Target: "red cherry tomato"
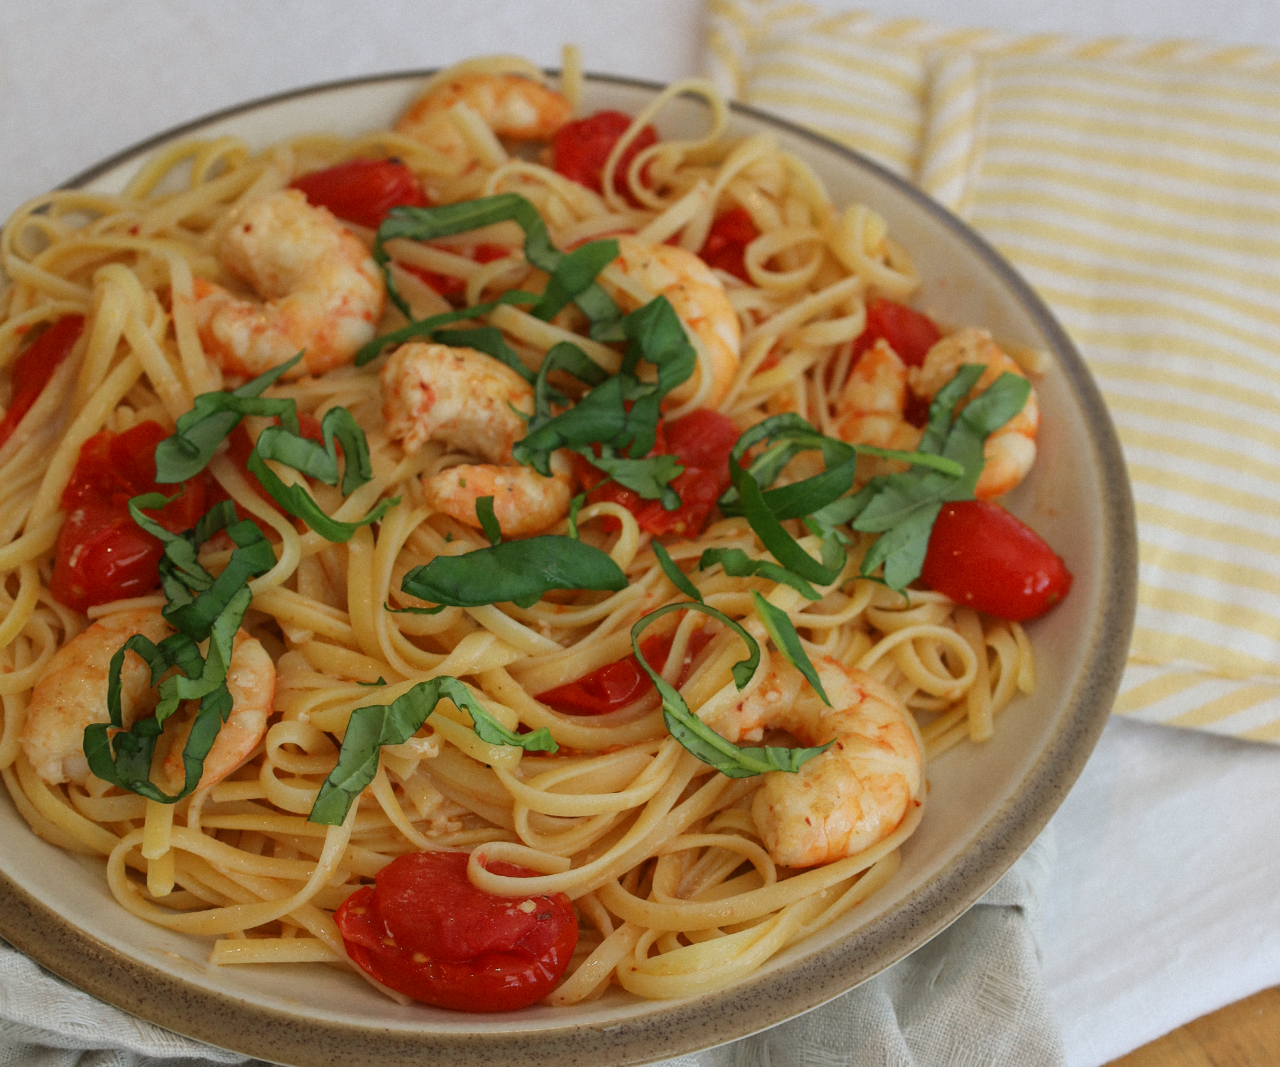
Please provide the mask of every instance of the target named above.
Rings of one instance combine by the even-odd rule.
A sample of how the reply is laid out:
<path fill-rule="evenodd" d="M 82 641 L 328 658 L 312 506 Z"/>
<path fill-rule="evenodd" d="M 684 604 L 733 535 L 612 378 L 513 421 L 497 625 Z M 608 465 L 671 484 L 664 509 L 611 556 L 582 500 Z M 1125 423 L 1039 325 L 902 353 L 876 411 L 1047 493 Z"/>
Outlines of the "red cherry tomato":
<path fill-rule="evenodd" d="M 414 174 L 403 162 L 393 159 L 357 158 L 329 168 L 304 175 L 293 182 L 291 187 L 302 191 L 313 205 L 326 207 L 338 218 L 371 228 L 377 228 L 392 208 L 399 206 L 424 207 L 428 202 Z"/>
<path fill-rule="evenodd" d="M 12 372 L 12 399 L 0 423 L 0 446 L 7 442 L 25 414 L 33 406 L 58 366 L 70 353 L 83 330 L 84 316 L 72 315 L 59 319 L 46 329 L 22 354 L 15 363 Z"/>
<path fill-rule="evenodd" d="M 751 281 L 744 260 L 745 246 L 758 237 L 760 232 L 747 212 L 741 208 L 735 208 L 721 215 L 714 221 L 699 255 L 709 266 L 723 270 L 748 283 Z"/>
<path fill-rule="evenodd" d="M 553 170 L 599 193 L 603 191 L 603 172 L 610 153 L 617 142 L 631 125 L 633 118 L 621 112 L 605 110 L 561 127 L 552 141 Z M 657 142 L 657 135 L 652 126 L 644 126 L 623 152 L 615 169 L 615 191 L 627 196 L 627 173 L 631 162 L 639 152 Z M 647 178 L 642 174 L 642 182 L 648 188 Z"/>
<path fill-rule="evenodd" d="M 606 665 L 574 681 L 537 695 L 536 699 L 564 715 L 600 715 L 620 709 L 640 698 L 653 688 L 653 682 L 640 666 L 634 654 Z M 657 670 L 661 670 L 673 644 L 673 634 L 653 636 L 641 642 L 641 651 L 646 661 Z M 695 658 L 712 636 L 705 629 L 698 629 L 690 636 L 684 665 L 676 686 L 683 684 Z"/>
<path fill-rule="evenodd" d="M 737 428 L 727 417 L 708 409 L 700 409 L 666 426 L 651 453 L 675 455 L 686 469 L 670 484 L 683 501 L 677 510 L 667 511 L 660 501 L 643 499 L 633 491 L 610 482 L 591 492 L 588 498 L 591 502 L 613 501 L 621 504 L 633 513 L 642 529 L 656 536 L 674 532 L 686 537 L 696 536 L 700 532 L 717 500 L 729 486 L 728 455 L 739 435 Z M 588 490 L 606 477 L 584 460 L 579 465 L 579 475 Z"/>
<path fill-rule="evenodd" d="M 568 965 L 578 939 L 577 920 L 567 895 L 560 893 L 523 898 L 494 896 L 474 887 L 466 876 L 468 857 L 465 853 L 425 852 L 400 856 L 377 873 L 374 887 L 364 886 L 346 899 L 334 914 L 350 958 L 376 980 L 414 999 L 453 1010 L 477 1012 L 511 1011 L 524 1007 L 544 997 L 553 988 Z M 535 872 L 496 861 L 488 867 L 496 874 L 518 877 L 531 876 Z"/>
<path fill-rule="evenodd" d="M 418 266 L 402 263 L 401 267 L 413 274 L 442 296 L 452 301 L 461 300 L 467 287 L 465 279 L 452 275 L 441 274 Z M 487 263 L 511 255 L 511 249 L 500 245 L 481 243 L 466 250 L 465 255 L 479 263 Z"/>
<path fill-rule="evenodd" d="M 941 337 L 940 331 L 930 318 L 904 305 L 882 298 L 875 298 L 868 303 L 866 328 L 854 343 L 854 356 L 859 355 L 881 339 L 885 339 L 907 366 L 921 366 L 928 351 Z"/>
<path fill-rule="evenodd" d="M 154 447 L 170 434 L 159 424 L 148 420 L 119 435 L 105 430 L 84 442 L 60 504 L 69 514 L 59 533 L 50 588 L 56 600 L 75 610 L 147 593 L 159 584 L 158 563 L 164 549 L 160 541 L 137 526 L 129 514 L 126 502 L 135 495 L 158 491 L 172 497 L 180 487 L 155 483 Z M 162 509 L 146 512 L 173 533 L 192 527 L 204 512 L 215 482 L 205 473 L 183 483 L 181 496 Z"/>
<path fill-rule="evenodd" d="M 1073 580 L 1062 559 L 1031 529 L 996 504 L 976 500 L 945 504 L 933 527 L 921 577 L 926 584 L 959 603 L 1005 619 L 1020 621 L 1040 616 L 1068 594 Z"/>

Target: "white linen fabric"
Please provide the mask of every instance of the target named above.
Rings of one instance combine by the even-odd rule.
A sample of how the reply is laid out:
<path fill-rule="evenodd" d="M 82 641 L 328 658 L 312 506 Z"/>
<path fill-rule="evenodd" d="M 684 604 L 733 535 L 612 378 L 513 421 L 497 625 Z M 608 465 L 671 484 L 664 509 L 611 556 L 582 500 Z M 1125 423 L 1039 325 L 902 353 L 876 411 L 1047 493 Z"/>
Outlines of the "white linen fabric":
<path fill-rule="evenodd" d="M 1065 1063 L 1061 1039 L 1043 986 L 1041 954 L 1042 898 L 1054 861 L 1053 833 L 1044 833 L 978 904 L 938 937 L 876 978 L 812 1012 L 763 1033 L 718 1048 L 665 1061 L 662 1067 L 944 1067 L 1057 1067 Z M 177 1035 L 98 1001 L 46 971 L 0 941 L 0 1067 L 199 1067 L 260 1062 Z"/>

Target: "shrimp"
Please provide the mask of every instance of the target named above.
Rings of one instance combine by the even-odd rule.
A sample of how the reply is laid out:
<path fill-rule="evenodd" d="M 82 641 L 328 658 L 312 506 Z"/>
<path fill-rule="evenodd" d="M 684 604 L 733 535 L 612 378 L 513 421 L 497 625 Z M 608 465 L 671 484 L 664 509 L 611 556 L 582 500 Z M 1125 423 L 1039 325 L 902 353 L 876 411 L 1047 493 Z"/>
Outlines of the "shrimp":
<path fill-rule="evenodd" d="M 51 785 L 70 781 L 84 786 L 91 773 L 83 752 L 83 731 L 90 723 L 108 722 L 107 695 L 110 660 L 132 635 L 141 634 L 157 644 L 174 631 L 155 609 L 129 609 L 103 617 L 56 652 L 32 695 L 20 742 L 37 775 Z M 273 705 L 276 667 L 261 644 L 242 630 L 236 634 L 226 681 L 234 704 L 206 759 L 199 787 L 204 788 L 224 778 L 248 758 L 264 736 Z M 149 714 L 155 704 L 149 670 L 141 658 L 131 652 L 125 655 L 121 675 L 123 721 L 126 728 Z M 180 722 L 176 716 L 167 721 L 162 741 L 169 749 L 161 764 L 162 784 L 171 794 L 181 788 L 185 776 L 181 755 L 192 721 Z"/>
<path fill-rule="evenodd" d="M 980 395 L 1004 372 L 1026 377 L 1016 363 L 996 345 L 988 331 L 975 328 L 968 328 L 943 338 L 929 350 L 922 366 L 911 370 L 909 380 L 913 393 L 929 402 L 964 364 L 981 364 L 987 367 L 969 395 L 970 399 Z M 980 499 L 990 499 L 1012 490 L 1029 471 L 1036 457 L 1036 440 L 1040 419 L 1037 397 L 1033 387 L 1021 411 L 987 438 L 984 448 L 984 467 L 974 493 Z"/>
<path fill-rule="evenodd" d="M 471 161 L 471 151 L 463 134 L 450 118 L 450 110 L 461 104 L 477 115 L 498 135 L 518 141 L 548 141 L 572 116 L 572 107 L 561 94 L 529 78 L 514 74 L 468 73 L 448 79 L 435 85 L 409 107 L 397 122 L 396 130 L 435 149 L 461 167 Z"/>
<path fill-rule="evenodd" d="M 838 436 L 849 442 L 908 451 L 917 447 L 923 432 L 903 418 L 909 397 L 928 403 L 965 363 L 983 364 L 987 368 L 970 394 L 970 399 L 982 393 L 1004 371 L 1026 377 L 1016 363 L 996 345 L 987 331 L 969 327 L 941 339 L 930 348 L 921 367 L 908 368 L 884 339 L 878 341 L 857 360 L 836 402 Z M 988 437 L 984 447 L 984 467 L 974 493 L 980 499 L 990 499 L 1009 491 L 1021 481 L 1034 463 L 1040 414 L 1034 388 L 1020 413 Z M 901 469 L 901 465 L 879 461 L 886 470 Z"/>
<path fill-rule="evenodd" d="M 601 285 L 627 310 L 634 310 L 659 295 L 665 296 L 694 338 L 699 355 L 699 371 L 670 393 L 670 401 L 678 405 L 695 399 L 699 407 L 715 408 L 728 394 L 740 362 L 741 325 L 720 279 L 697 255 L 682 248 L 664 244 L 652 245 L 630 235 L 617 236 L 619 256 L 600 276 Z"/>
<path fill-rule="evenodd" d="M 512 461 L 512 447 L 525 436 L 526 424 L 517 412 L 530 416 L 534 411 L 533 388 L 515 371 L 480 351 L 414 341 L 395 350 L 380 374 L 388 436 L 401 440 L 407 453 L 434 439 L 487 462 L 453 467 L 422 478 L 423 490 L 429 505 L 474 528 L 481 526 L 474 507 L 479 498 L 493 495 L 495 516 L 505 537 L 521 537 L 546 529 L 567 514 L 574 487 L 572 464 L 563 452 L 552 453 L 550 478 Z"/>
<path fill-rule="evenodd" d="M 240 297 L 207 279 L 195 279 L 195 320 L 206 352 L 225 372 L 254 377 L 305 350 L 303 361 L 289 372 L 288 377 L 322 373 L 351 362 L 359 348 L 372 339 L 384 306 L 385 286 L 376 264 L 362 242 L 339 223 L 327 209 L 309 204 L 301 191 L 283 189 L 237 208 L 217 243 L 217 256 L 229 272 L 248 283 L 262 301 Z"/>
<path fill-rule="evenodd" d="M 756 689 L 712 724 L 731 741 L 760 741 L 766 728 L 783 728 L 809 747 L 836 741 L 826 752 L 804 763 L 798 772 L 767 772 L 752 804 L 752 814 L 764 845 L 775 862 L 792 868 L 826 864 L 861 852 L 887 837 L 899 826 L 913 804 L 920 803 L 925 784 L 923 746 L 913 719 L 888 688 L 863 671 L 847 668 L 829 656 L 812 660 L 832 706 L 824 705 L 796 668 L 779 663 Z"/>

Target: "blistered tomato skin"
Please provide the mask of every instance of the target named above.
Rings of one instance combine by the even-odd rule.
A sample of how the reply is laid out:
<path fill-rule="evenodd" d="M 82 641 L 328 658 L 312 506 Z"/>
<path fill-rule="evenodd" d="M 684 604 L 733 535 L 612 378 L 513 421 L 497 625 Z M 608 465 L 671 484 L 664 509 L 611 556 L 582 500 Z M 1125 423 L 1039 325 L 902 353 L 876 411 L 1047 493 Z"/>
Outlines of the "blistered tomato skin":
<path fill-rule="evenodd" d="M 467 879 L 467 853 L 424 852 L 397 857 L 377 874 L 374 887 L 364 886 L 346 899 L 334 914 L 350 958 L 373 978 L 396 991 L 428 1004 L 459 1011 L 494 1012 L 517 1010 L 541 1000 L 558 983 L 577 945 L 578 927 L 572 905 L 564 893 L 523 897 L 499 897 L 478 889 Z M 516 877 L 532 876 L 534 872 L 497 861 L 488 866 L 495 874 Z"/>
<path fill-rule="evenodd" d="M 58 533 L 50 592 L 59 602 L 80 612 L 97 605 L 148 593 L 159 585 L 158 565 L 164 545 L 134 522 L 127 508 L 132 496 L 158 491 L 177 498 L 162 509 L 148 513 L 172 533 L 191 528 L 205 512 L 207 499 L 216 485 L 205 472 L 179 486 L 156 484 L 155 447 L 169 432 L 154 421 L 144 422 L 121 434 L 103 431 L 85 441 L 60 502 L 68 517 Z"/>
<path fill-rule="evenodd" d="M 426 207 L 427 200 L 415 176 L 405 163 L 392 159 L 357 158 L 329 168 L 307 174 L 295 180 L 291 187 L 302 191 L 311 204 L 327 208 L 338 218 L 371 228 L 377 228 L 391 209 L 398 206 Z"/>
<path fill-rule="evenodd" d="M 995 503 L 974 500 L 944 505 L 933 527 L 921 576 L 926 585 L 969 607 L 1011 621 L 1024 621 L 1044 614 L 1069 593 L 1073 579 L 1063 560 L 1031 529 Z"/>
<path fill-rule="evenodd" d="M 552 141 L 553 169 L 564 176 L 599 193 L 603 191 L 603 172 L 609 156 L 617 142 L 630 126 L 633 118 L 621 112 L 605 110 L 562 126 Z M 656 131 L 649 125 L 640 130 L 621 155 L 615 169 L 614 189 L 627 197 L 626 178 L 631 161 L 639 152 L 657 142 Z"/>

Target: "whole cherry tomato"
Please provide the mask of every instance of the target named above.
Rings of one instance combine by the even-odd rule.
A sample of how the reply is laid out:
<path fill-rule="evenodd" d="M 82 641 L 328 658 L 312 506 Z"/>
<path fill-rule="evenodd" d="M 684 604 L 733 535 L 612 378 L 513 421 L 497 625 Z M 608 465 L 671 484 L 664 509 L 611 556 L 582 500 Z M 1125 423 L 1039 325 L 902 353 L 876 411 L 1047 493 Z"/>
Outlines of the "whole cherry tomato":
<path fill-rule="evenodd" d="M 619 111 L 603 110 L 581 120 L 568 123 L 557 132 L 552 142 L 553 170 L 599 193 L 603 191 L 603 174 L 605 165 L 613 148 L 632 123 L 631 117 Z M 639 152 L 657 142 L 657 135 L 652 126 L 645 126 L 624 150 L 615 169 L 614 187 L 620 194 L 627 195 L 627 173 L 631 162 Z M 649 185 L 642 174 L 642 184 Z"/>
<path fill-rule="evenodd" d="M 573 681 L 537 695 L 536 699 L 564 715 L 601 715 L 620 709 L 645 695 L 654 685 L 633 654 L 603 666 Z M 654 635 L 641 642 L 641 650 L 646 662 L 660 671 L 671 650 L 674 635 Z M 681 674 L 677 681 L 677 688 L 683 684 L 694 660 L 712 637 L 704 628 L 691 633 Z"/>
<path fill-rule="evenodd" d="M 160 541 L 136 525 L 127 509 L 128 499 L 139 494 L 158 491 L 172 497 L 180 487 L 155 483 L 154 447 L 170 434 L 159 424 L 148 420 L 119 435 L 105 430 L 84 442 L 60 504 L 69 514 L 58 534 L 50 590 L 57 601 L 76 610 L 150 592 L 159 584 L 158 563 L 164 549 Z M 146 512 L 172 533 L 191 528 L 204 512 L 215 483 L 205 472 L 182 484 L 180 496 L 162 509 Z"/>
<path fill-rule="evenodd" d="M 294 181 L 291 187 L 302 191 L 313 205 L 326 207 L 338 218 L 371 228 L 377 228 L 392 208 L 398 206 L 425 207 L 428 202 L 417 179 L 407 165 L 396 159 L 357 158 L 329 168 L 304 175 Z"/>
<path fill-rule="evenodd" d="M 716 502 L 729 486 L 728 455 L 739 435 L 738 429 L 727 417 L 708 409 L 699 409 L 671 424 L 659 423 L 660 434 L 650 455 L 667 454 L 676 456 L 686 469 L 670 483 L 683 502 L 675 511 L 667 511 L 659 500 L 644 500 L 635 492 L 610 482 L 591 491 L 588 498 L 591 502 L 612 501 L 619 503 L 633 513 L 642 529 L 656 536 L 673 532 L 688 538 L 700 532 Z M 588 490 L 603 480 L 604 474 L 584 460 L 579 464 L 579 475 Z"/>
<path fill-rule="evenodd" d="M 921 366 L 928 351 L 941 337 L 940 331 L 930 318 L 902 304 L 882 298 L 874 298 L 867 305 L 867 319 L 864 331 L 853 344 L 855 357 L 870 348 L 877 340 L 885 339 L 907 366 Z"/>
<path fill-rule="evenodd" d="M 743 208 L 735 208 L 716 218 L 701 249 L 698 254 L 709 266 L 723 270 L 750 284 L 751 280 L 747 271 L 744 257 L 746 245 L 759 236 L 759 231 L 748 213 Z"/>
<path fill-rule="evenodd" d="M 0 423 L 0 446 L 7 442 L 25 414 L 34 405 L 59 364 L 69 355 L 83 331 L 85 321 L 82 315 L 70 315 L 59 319 L 46 329 L 17 359 L 12 370 L 12 399 Z"/>
<path fill-rule="evenodd" d="M 973 500 L 945 504 L 934 524 L 921 577 L 926 584 L 957 602 L 1005 619 L 1020 621 L 1038 617 L 1067 595 L 1073 579 L 1064 562 L 1035 532 L 999 506 L 989 502 Z"/>
<path fill-rule="evenodd" d="M 515 1011 L 542 998 L 553 988 L 568 965 L 579 936 L 573 907 L 565 893 L 520 898 L 494 896 L 475 887 L 467 878 L 467 853 L 425 852 L 398 857 L 376 874 L 375 886 L 363 886 L 344 901 L 334 915 L 350 958 L 379 982 L 414 999 L 453 1010 L 477 1012 Z M 488 866 L 496 874 L 515 877 L 533 876 L 533 871 L 496 861 Z"/>

